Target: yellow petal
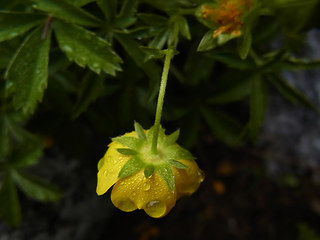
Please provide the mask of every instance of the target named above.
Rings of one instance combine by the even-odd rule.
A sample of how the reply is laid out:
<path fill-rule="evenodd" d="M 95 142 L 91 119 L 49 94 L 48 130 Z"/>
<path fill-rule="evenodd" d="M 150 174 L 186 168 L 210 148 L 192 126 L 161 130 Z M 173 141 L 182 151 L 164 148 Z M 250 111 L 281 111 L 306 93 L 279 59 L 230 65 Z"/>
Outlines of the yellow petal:
<path fill-rule="evenodd" d="M 121 144 L 116 142 L 113 142 L 109 144 L 109 148 L 103 158 L 103 165 L 98 167 L 100 167 L 100 168 L 97 175 L 97 179 L 98 179 L 96 191 L 98 195 L 101 195 L 105 193 L 118 179 L 118 175 L 120 171 L 124 165 L 129 159 L 130 157 L 119 153 L 117 150 L 118 148 L 122 148 L 126 147 Z M 133 132 L 125 134 L 127 136 L 136 136 L 135 132 Z"/>
<path fill-rule="evenodd" d="M 114 205 L 118 208 L 123 211 L 132 211 L 136 209 L 144 209 L 146 213 L 150 216 L 155 218 L 159 218 L 165 216 L 172 209 L 175 204 L 176 200 L 176 192 L 170 191 L 167 185 L 161 177 L 161 176 L 155 173 L 148 179 L 145 178 L 143 169 L 135 174 L 126 178 L 119 180 L 114 186 L 111 195 L 111 199 Z M 132 202 L 134 205 L 133 207 Z"/>
<path fill-rule="evenodd" d="M 193 194 L 198 188 L 200 184 L 204 179 L 204 174 L 202 170 L 198 167 L 197 163 L 193 160 L 180 160 L 178 161 L 184 164 L 189 167 L 185 169 L 183 169 L 173 168 L 173 173 L 175 177 L 175 182 L 177 194 L 178 198 L 184 196 Z"/>

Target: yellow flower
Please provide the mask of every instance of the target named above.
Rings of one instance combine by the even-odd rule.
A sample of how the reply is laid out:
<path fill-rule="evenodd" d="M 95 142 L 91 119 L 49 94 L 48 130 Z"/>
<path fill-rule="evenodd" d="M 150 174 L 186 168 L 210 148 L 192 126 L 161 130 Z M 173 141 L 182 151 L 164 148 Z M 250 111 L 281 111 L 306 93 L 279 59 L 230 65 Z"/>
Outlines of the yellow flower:
<path fill-rule="evenodd" d="M 183 196 L 190 195 L 196 191 L 204 178 L 203 173 L 200 169 L 190 153 L 175 143 L 178 136 L 178 131 L 166 137 L 162 128 L 160 130 L 157 154 L 151 154 L 151 143 L 153 132 L 152 128 L 148 131 L 143 130 L 140 125 L 136 124 L 136 131 L 114 138 L 105 155 L 98 163 L 98 181 L 96 190 L 98 195 L 103 195 L 113 184 L 111 199 L 114 205 L 122 211 L 129 212 L 139 209 L 143 209 L 150 217 L 159 218 L 165 216 L 174 207 L 176 200 Z"/>
<path fill-rule="evenodd" d="M 250 9 L 252 4 L 251 0 L 220 0 L 216 7 L 208 6 L 203 6 L 202 11 L 202 15 L 204 19 L 214 22 L 219 27 L 214 31 L 213 36 L 214 38 L 223 33 L 227 33 L 232 35 L 239 36 L 241 35 L 241 29 L 243 25 L 242 18 L 243 14 Z"/>

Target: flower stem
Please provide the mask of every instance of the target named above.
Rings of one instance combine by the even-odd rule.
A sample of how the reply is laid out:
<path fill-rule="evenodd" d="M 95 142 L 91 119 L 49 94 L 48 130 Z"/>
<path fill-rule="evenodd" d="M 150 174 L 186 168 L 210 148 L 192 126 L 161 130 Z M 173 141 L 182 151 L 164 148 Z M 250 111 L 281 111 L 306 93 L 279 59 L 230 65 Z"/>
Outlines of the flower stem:
<path fill-rule="evenodd" d="M 169 70 L 170 68 L 170 63 L 174 55 L 174 49 L 170 48 L 166 50 L 166 54 L 164 64 L 161 80 L 160 87 L 157 104 L 155 121 L 154 126 L 154 130 L 152 142 L 151 152 L 154 154 L 158 153 L 157 152 L 157 147 L 159 131 L 163 105 L 167 82 Z"/>

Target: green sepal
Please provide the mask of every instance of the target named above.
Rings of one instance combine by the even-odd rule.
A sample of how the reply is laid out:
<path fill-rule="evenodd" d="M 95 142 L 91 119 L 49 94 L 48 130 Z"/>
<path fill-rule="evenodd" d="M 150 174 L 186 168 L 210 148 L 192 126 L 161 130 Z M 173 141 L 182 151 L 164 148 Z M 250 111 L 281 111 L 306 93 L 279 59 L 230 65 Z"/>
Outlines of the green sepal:
<path fill-rule="evenodd" d="M 124 178 L 129 176 L 137 172 L 143 168 L 144 166 L 144 164 L 139 158 L 135 157 L 131 157 L 122 168 L 119 173 L 118 178 Z"/>
<path fill-rule="evenodd" d="M 153 175 L 154 171 L 155 170 L 153 165 L 147 165 L 144 170 L 144 174 L 146 178 L 149 178 Z"/>
<path fill-rule="evenodd" d="M 184 164 L 178 161 L 171 159 L 167 162 L 170 164 L 170 165 L 174 167 L 180 169 L 184 169 L 189 167 Z"/>
<path fill-rule="evenodd" d="M 176 143 L 177 139 L 178 140 L 180 133 L 180 129 L 177 129 L 176 131 L 166 137 L 165 145 L 168 146 L 172 145 L 172 144 Z"/>
<path fill-rule="evenodd" d="M 178 160 L 182 159 L 187 160 L 192 160 L 196 158 L 187 150 L 181 147 L 177 144 L 169 146 L 166 149 L 166 156 L 170 159 Z"/>
<path fill-rule="evenodd" d="M 162 164 L 157 166 L 156 165 L 156 170 L 162 178 L 166 183 L 171 191 L 174 191 L 175 187 L 174 175 L 173 174 L 170 164 Z"/>
<path fill-rule="evenodd" d="M 134 122 L 134 127 L 135 131 L 139 138 L 140 139 L 144 141 L 147 139 L 145 133 L 145 131 L 142 127 L 138 122 Z"/>
<path fill-rule="evenodd" d="M 117 142 L 125 146 L 135 150 L 138 150 L 142 143 L 143 142 L 139 139 L 134 137 L 124 136 L 120 136 L 118 137 L 112 138 L 113 143 L 114 142 Z"/>
<path fill-rule="evenodd" d="M 137 152 L 134 150 L 127 148 L 118 148 L 117 151 L 122 154 L 125 155 L 131 156 L 132 155 L 137 155 Z"/>

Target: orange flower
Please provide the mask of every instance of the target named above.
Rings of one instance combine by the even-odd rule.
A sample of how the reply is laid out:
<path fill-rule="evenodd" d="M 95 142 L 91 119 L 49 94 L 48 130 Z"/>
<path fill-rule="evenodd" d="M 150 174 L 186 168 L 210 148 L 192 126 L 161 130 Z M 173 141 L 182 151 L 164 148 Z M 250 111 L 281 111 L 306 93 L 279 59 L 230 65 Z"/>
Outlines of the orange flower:
<path fill-rule="evenodd" d="M 245 12 L 250 9 L 252 4 L 251 0 L 220 0 L 217 7 L 205 6 L 202 8 L 202 15 L 204 19 L 212 21 L 218 25 L 218 28 L 214 31 L 213 36 L 214 38 L 223 33 L 228 33 L 237 36 L 241 36 L 241 27 L 243 26 L 242 17 Z"/>

